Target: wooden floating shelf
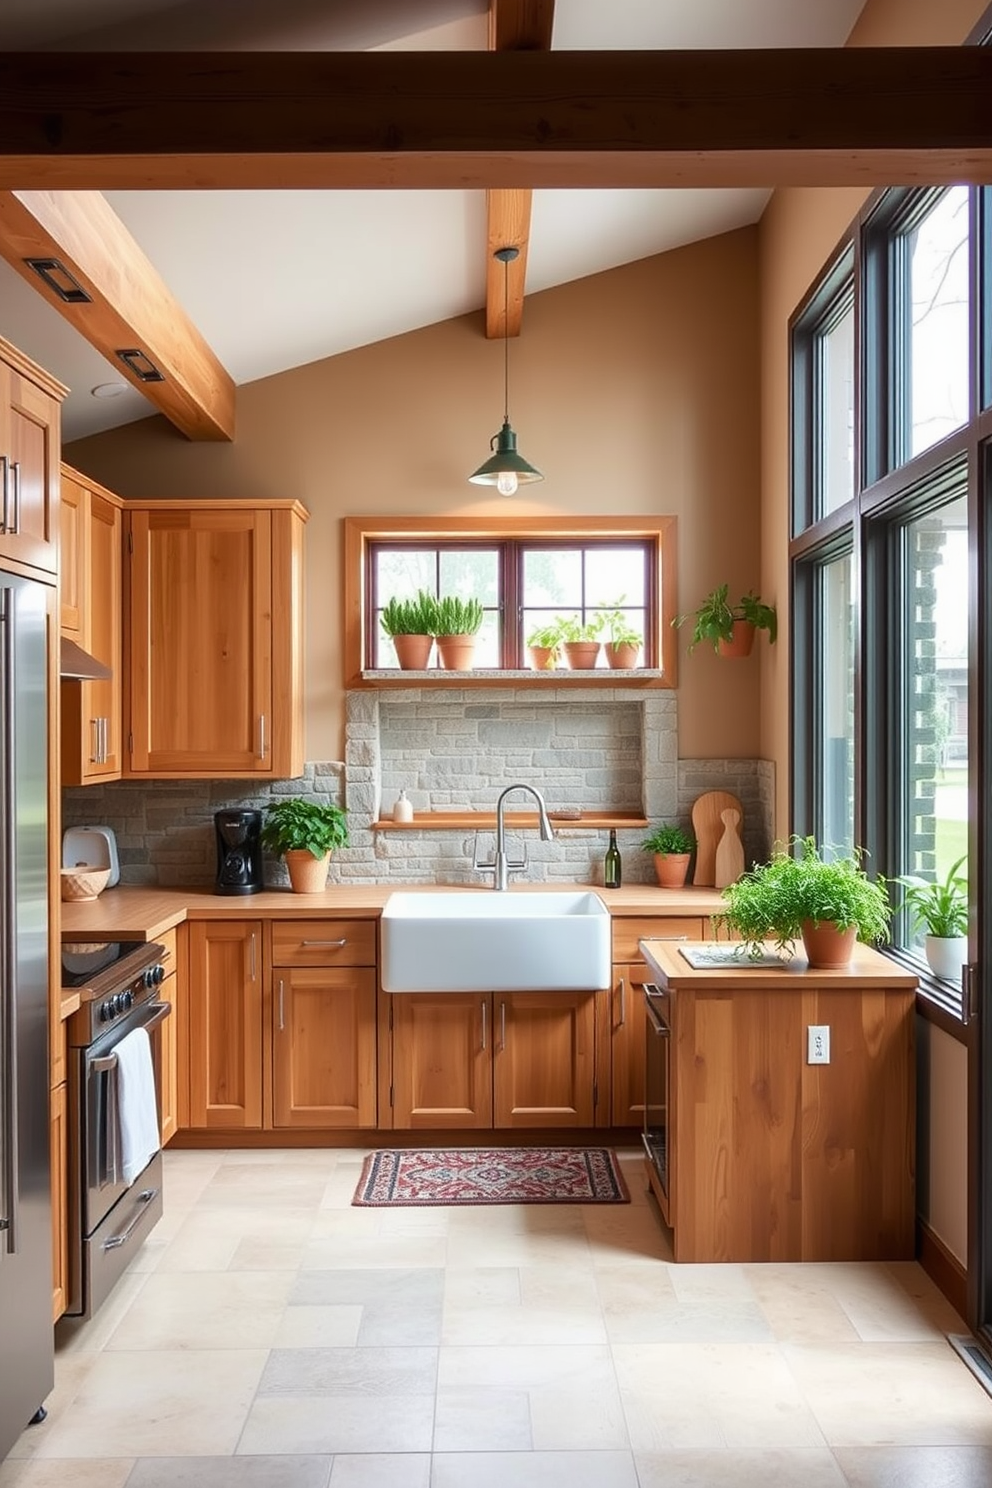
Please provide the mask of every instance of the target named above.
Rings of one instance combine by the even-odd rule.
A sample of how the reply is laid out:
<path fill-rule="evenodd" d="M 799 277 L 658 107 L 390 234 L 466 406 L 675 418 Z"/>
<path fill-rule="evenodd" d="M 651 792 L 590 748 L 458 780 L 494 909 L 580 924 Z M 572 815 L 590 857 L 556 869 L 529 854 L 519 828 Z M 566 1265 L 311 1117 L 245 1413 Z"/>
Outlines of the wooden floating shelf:
<path fill-rule="evenodd" d="M 422 687 L 427 686 L 450 687 L 533 687 L 537 689 L 582 687 L 672 687 L 661 670 L 648 668 L 616 669 L 597 668 L 588 670 L 480 669 L 461 671 L 433 668 L 425 671 L 384 668 L 365 670 L 347 685 L 373 687 Z"/>
<path fill-rule="evenodd" d="M 372 823 L 372 830 L 407 832 L 457 830 L 496 831 L 496 812 L 453 811 L 449 812 L 422 812 L 416 814 L 411 822 L 398 822 L 389 817 L 381 818 Z M 640 814 L 605 811 L 584 812 L 578 817 L 562 817 L 549 810 L 550 821 L 555 830 L 576 829 L 642 828 L 648 825 L 647 818 Z M 536 812 L 506 812 L 505 817 L 506 827 L 516 829 L 538 829 L 538 817 Z"/>

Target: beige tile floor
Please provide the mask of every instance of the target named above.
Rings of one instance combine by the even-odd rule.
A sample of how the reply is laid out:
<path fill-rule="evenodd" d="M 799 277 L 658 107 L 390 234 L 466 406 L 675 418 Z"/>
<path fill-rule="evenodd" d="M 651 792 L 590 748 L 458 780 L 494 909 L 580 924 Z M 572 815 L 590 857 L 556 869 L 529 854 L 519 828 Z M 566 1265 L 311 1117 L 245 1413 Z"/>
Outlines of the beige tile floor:
<path fill-rule="evenodd" d="M 48 1421 L 25 1432 L 0 1472 L 0 1488 L 402 1488 L 924 1488 L 987 1488 L 992 1481 L 992 1402 L 944 1338 L 965 1327 L 916 1265 L 674 1266 L 635 1151 L 622 1154 L 632 1193 L 631 1205 L 376 1210 L 351 1207 L 362 1151 L 166 1153 L 166 1215 L 96 1319 L 61 1327 Z"/>

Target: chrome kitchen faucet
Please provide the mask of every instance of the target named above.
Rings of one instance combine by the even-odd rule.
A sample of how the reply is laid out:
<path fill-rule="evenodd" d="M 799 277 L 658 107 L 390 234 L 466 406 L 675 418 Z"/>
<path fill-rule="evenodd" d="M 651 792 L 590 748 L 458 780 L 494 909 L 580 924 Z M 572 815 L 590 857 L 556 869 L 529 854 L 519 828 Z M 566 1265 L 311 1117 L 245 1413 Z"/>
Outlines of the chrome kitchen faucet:
<path fill-rule="evenodd" d="M 475 856 L 472 867 L 482 871 L 492 871 L 494 876 L 494 890 L 507 890 L 509 872 L 525 867 L 525 859 L 511 861 L 507 856 L 505 834 L 505 802 L 508 795 L 515 790 L 522 790 L 533 796 L 537 804 L 541 839 L 545 841 L 553 840 L 555 834 L 548 817 L 544 800 L 540 792 L 534 787 L 524 783 L 514 783 L 503 790 L 498 799 L 496 810 L 496 836 L 494 860 L 482 864 Z"/>

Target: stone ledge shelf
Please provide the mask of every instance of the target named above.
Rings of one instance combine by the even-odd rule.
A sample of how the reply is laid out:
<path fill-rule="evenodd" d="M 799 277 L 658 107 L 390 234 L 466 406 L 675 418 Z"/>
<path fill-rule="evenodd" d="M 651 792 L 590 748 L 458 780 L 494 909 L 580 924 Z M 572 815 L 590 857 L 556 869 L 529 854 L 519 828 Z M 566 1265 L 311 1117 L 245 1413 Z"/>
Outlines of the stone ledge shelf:
<path fill-rule="evenodd" d="M 377 687 L 386 686 L 431 686 L 488 687 L 504 685 L 543 688 L 585 686 L 609 688 L 630 687 L 672 688 L 674 684 L 666 679 L 663 670 L 647 667 L 627 669 L 598 668 L 583 670 L 560 668 L 548 670 L 522 669 L 489 669 L 477 667 L 466 671 L 433 668 L 426 670 L 405 670 L 396 668 L 366 669 L 349 686 Z"/>
<path fill-rule="evenodd" d="M 399 822 L 387 817 L 372 821 L 372 831 L 389 831 L 406 832 L 422 830 L 436 831 L 453 830 L 496 831 L 496 817 L 494 812 L 453 811 L 449 812 L 424 811 L 415 814 L 410 822 Z M 584 812 L 577 816 L 556 814 L 555 810 L 549 807 L 549 816 L 555 831 L 575 829 L 633 829 L 647 827 L 648 819 L 641 814 L 605 810 Z M 516 830 L 528 828 L 537 829 L 539 824 L 536 812 L 506 812 L 505 825 Z"/>

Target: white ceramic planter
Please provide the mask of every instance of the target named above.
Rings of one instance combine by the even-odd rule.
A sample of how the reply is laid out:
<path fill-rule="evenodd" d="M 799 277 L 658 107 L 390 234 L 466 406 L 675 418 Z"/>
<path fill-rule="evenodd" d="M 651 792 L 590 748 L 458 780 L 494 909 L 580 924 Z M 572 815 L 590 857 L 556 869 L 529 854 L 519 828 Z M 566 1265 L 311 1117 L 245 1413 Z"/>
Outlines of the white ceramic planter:
<path fill-rule="evenodd" d="M 939 937 L 928 935 L 925 938 L 925 952 L 928 963 L 934 974 L 943 979 L 960 983 L 962 970 L 967 959 L 968 937 Z"/>

